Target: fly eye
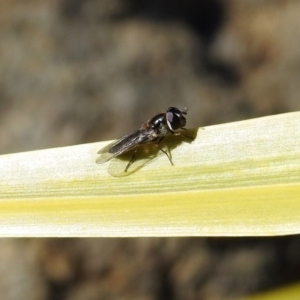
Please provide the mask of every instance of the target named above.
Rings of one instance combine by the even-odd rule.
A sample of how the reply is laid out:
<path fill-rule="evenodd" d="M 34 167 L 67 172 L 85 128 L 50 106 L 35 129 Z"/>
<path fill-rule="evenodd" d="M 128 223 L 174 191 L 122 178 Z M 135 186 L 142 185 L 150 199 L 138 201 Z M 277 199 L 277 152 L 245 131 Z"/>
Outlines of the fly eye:
<path fill-rule="evenodd" d="M 166 118 L 168 126 L 171 130 L 176 130 L 180 128 L 180 117 L 174 113 L 170 112 L 167 112 L 166 114 Z"/>
<path fill-rule="evenodd" d="M 169 107 L 166 114 L 166 119 L 168 127 L 172 130 L 177 130 L 185 126 L 186 122 L 186 120 L 181 111 L 178 109 L 174 107 Z"/>

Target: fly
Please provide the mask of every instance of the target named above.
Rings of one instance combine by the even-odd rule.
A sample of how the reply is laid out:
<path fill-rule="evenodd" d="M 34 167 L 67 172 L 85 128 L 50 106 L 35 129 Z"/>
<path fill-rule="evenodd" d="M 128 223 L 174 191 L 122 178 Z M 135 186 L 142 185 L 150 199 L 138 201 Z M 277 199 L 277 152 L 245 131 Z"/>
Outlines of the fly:
<path fill-rule="evenodd" d="M 96 163 L 103 163 L 108 161 L 115 157 L 116 157 L 131 150 L 135 150 L 134 151 L 124 171 L 127 172 L 129 168 L 134 161 L 137 152 L 138 146 L 146 144 L 151 144 L 155 143 L 159 150 L 163 152 L 168 158 L 171 164 L 174 165 L 168 153 L 163 149 L 159 147 L 159 143 L 169 134 L 177 135 L 181 135 L 179 129 L 185 129 L 184 127 L 186 124 L 186 118 L 183 116 L 187 114 L 187 108 L 184 108 L 181 110 L 175 107 L 169 107 L 165 113 L 161 113 L 155 116 L 142 125 L 140 128 L 135 131 L 124 136 L 115 142 L 105 147 L 98 151 L 99 157 L 96 161 Z"/>

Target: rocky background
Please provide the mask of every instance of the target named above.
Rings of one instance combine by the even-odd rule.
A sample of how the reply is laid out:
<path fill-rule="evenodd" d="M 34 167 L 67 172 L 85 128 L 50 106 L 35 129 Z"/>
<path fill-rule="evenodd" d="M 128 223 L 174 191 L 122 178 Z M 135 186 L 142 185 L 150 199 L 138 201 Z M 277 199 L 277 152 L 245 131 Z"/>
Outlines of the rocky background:
<path fill-rule="evenodd" d="M 0 154 L 92 142 L 116 138 L 136 128 L 155 113 L 163 111 L 169 106 L 188 107 L 188 127 L 195 127 L 299 110 L 300 80 L 300 1 L 294 0 L 164 0 L 98 0 L 9 0 L 1 2 L 0 21 Z M 62 300 L 133 299 L 150 300 L 232 299 L 300 281 L 300 239 L 296 236 L 271 238 L 232 238 L 54 239 L 0 239 L 0 300 Z"/>

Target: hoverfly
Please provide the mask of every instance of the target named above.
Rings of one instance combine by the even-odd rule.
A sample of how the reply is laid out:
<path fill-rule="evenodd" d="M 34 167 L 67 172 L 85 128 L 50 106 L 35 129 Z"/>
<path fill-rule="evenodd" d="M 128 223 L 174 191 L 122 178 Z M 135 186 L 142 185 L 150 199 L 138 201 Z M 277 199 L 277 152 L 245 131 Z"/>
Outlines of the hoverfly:
<path fill-rule="evenodd" d="M 108 161 L 115 157 L 134 149 L 134 151 L 124 171 L 127 172 L 130 166 L 134 161 L 137 152 L 138 146 L 155 143 L 159 150 L 163 152 L 168 158 L 171 164 L 174 165 L 167 151 L 159 147 L 159 143 L 169 134 L 178 135 L 182 134 L 177 130 L 183 129 L 186 124 L 186 118 L 183 116 L 187 114 L 187 108 L 179 109 L 175 107 L 169 107 L 165 113 L 161 113 L 155 116 L 142 125 L 139 129 L 122 137 L 118 140 L 98 151 L 99 157 L 96 161 L 96 163 L 103 163 Z"/>

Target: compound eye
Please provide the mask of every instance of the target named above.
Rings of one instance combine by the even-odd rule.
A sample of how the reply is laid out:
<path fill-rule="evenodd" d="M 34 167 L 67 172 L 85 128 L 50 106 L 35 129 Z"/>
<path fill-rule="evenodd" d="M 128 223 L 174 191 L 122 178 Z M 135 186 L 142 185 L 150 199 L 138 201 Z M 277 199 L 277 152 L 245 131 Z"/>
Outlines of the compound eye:
<path fill-rule="evenodd" d="M 166 113 L 166 119 L 168 127 L 172 130 L 177 130 L 185 126 L 186 122 L 186 120 L 181 111 L 178 109 L 174 107 L 169 107 Z"/>

